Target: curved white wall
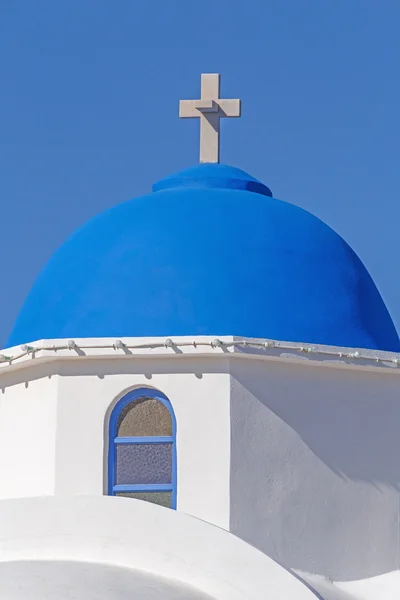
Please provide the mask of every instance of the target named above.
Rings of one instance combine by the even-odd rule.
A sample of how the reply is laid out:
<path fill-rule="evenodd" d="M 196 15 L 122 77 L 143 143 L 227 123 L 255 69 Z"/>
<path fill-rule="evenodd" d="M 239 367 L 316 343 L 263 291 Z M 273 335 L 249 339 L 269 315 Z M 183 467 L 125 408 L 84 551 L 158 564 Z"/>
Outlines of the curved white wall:
<path fill-rule="evenodd" d="M 46 598 L 63 599 L 106 600 L 131 600 L 136 597 L 142 600 L 210 600 L 210 596 L 178 581 L 163 577 L 159 577 L 151 573 L 107 565 L 58 560 L 32 560 L 28 561 L 16 561 L 0 563 L 0 597 L 9 600 L 42 600 Z"/>
<path fill-rule="evenodd" d="M 4 562 L 18 562 L 17 572 L 23 573 L 23 561 L 27 561 L 27 576 L 32 576 L 32 567 L 28 566 L 32 561 L 73 561 L 135 570 L 148 578 L 153 574 L 156 591 L 160 590 L 163 578 L 169 579 L 165 597 L 181 598 L 178 589 L 188 585 L 195 600 L 205 594 L 219 600 L 259 600 L 263 598 L 274 600 L 311 600 L 316 597 L 300 580 L 268 557 L 226 531 L 184 514 L 136 500 L 106 497 L 47 497 L 0 501 L 0 573 L 9 578 L 8 583 L 11 587 L 16 576 L 10 568 L 4 568 Z M 71 586 L 82 586 L 82 569 L 77 568 L 70 582 Z M 118 573 L 109 576 L 114 583 L 118 578 Z M 4 579 L 0 585 L 0 590 L 8 585 Z M 105 594 L 99 598 L 113 598 L 112 594 Z M 59 589 L 57 598 L 64 599 Z M 134 586 L 135 573 L 131 573 Z M 137 586 L 141 582 L 136 574 Z M 60 570 L 55 578 L 60 580 Z M 157 600 L 158 595 L 148 597 Z M 170 595 L 175 588 L 176 596 Z"/>

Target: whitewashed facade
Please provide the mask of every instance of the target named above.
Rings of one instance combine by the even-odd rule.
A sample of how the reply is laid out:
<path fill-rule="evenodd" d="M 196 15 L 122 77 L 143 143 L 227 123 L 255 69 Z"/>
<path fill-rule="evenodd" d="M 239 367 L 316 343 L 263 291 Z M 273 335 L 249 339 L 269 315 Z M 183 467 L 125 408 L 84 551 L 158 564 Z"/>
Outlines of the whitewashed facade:
<path fill-rule="evenodd" d="M 76 561 L 69 576 L 76 581 L 76 598 L 92 597 L 85 585 L 103 562 L 111 569 L 104 575 L 109 583 L 92 598 L 124 598 L 132 586 L 141 592 L 140 598 L 313 598 L 315 593 L 295 577 L 294 571 L 324 592 L 327 580 L 348 581 L 369 579 L 398 569 L 400 477 L 396 458 L 400 451 L 398 385 L 400 372 L 396 355 L 384 352 L 343 349 L 224 337 L 220 339 L 186 337 L 170 339 L 123 339 L 121 344 L 109 339 L 47 340 L 4 351 L 0 372 L 0 523 L 0 575 L 0 592 L 17 594 L 12 586 L 25 575 L 35 598 L 45 597 L 38 581 L 50 581 L 48 591 L 63 598 L 64 561 Z M 109 496 L 109 421 L 114 407 L 128 392 L 145 388 L 149 396 L 160 392 L 169 399 L 176 421 L 176 511 L 137 500 Z"/>

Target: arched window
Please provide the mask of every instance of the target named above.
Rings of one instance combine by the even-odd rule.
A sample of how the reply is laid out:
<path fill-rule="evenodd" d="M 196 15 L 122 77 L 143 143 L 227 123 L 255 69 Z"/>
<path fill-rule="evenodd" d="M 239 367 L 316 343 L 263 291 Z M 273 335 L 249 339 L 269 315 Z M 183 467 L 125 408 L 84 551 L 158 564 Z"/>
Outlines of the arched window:
<path fill-rule="evenodd" d="M 176 508 L 176 424 L 172 407 L 166 396 L 159 391 L 141 387 L 130 392 L 118 402 L 111 413 L 109 431 L 108 494 L 112 495 L 136 498 L 172 508 Z"/>

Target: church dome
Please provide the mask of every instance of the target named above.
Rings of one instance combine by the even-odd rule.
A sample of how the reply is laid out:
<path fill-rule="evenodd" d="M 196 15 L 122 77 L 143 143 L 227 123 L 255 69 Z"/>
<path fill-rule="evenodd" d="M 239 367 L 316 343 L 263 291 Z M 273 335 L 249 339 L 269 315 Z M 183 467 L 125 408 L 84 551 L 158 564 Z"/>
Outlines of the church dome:
<path fill-rule="evenodd" d="M 345 241 L 323 222 L 303 209 L 274 198 L 267 187 L 241 170 L 219 164 L 201 164 L 155 183 L 152 194 L 125 202 L 98 215 L 79 229 L 57 250 L 39 275 L 22 309 L 9 339 L 9 346 L 45 338 L 114 337 L 205 335 L 217 336 L 230 335 L 396 351 L 400 349 L 399 339 L 385 304 L 364 265 Z"/>

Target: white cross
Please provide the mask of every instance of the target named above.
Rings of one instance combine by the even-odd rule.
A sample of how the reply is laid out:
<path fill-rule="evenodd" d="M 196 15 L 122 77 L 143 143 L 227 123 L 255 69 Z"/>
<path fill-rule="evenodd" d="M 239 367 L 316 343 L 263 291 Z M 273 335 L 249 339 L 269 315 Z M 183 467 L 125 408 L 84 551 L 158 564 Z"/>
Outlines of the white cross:
<path fill-rule="evenodd" d="M 196 117 L 200 118 L 200 163 L 218 163 L 220 154 L 220 119 L 226 117 L 240 117 L 241 107 L 240 99 L 220 99 L 220 74 L 201 74 L 201 100 L 181 100 L 179 115 L 182 118 L 192 118 Z"/>

